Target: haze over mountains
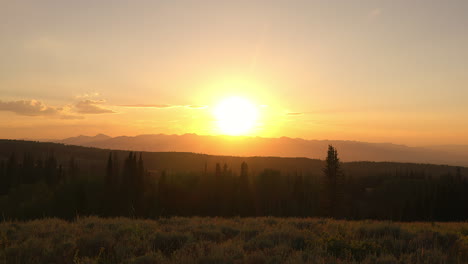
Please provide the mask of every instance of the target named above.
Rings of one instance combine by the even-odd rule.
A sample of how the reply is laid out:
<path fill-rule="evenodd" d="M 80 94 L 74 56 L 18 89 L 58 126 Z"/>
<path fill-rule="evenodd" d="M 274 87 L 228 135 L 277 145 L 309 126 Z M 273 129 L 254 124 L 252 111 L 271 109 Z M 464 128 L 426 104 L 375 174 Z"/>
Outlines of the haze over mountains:
<path fill-rule="evenodd" d="M 324 159 L 328 145 L 333 145 L 338 149 L 341 161 L 383 161 L 440 164 L 463 166 L 468 166 L 468 146 L 462 146 L 412 147 L 387 143 L 370 143 L 354 141 L 326 140 L 307 140 L 296 138 L 273 138 L 218 136 L 205 136 L 192 134 L 178 135 L 166 135 L 162 134 L 112 137 L 100 134 L 95 136 L 81 136 L 68 138 L 61 140 L 53 140 L 53 142 L 90 147 L 125 150 L 161 152 L 173 151 L 178 152 L 191 152 L 215 155 L 250 156 L 304 157 L 318 159 Z"/>

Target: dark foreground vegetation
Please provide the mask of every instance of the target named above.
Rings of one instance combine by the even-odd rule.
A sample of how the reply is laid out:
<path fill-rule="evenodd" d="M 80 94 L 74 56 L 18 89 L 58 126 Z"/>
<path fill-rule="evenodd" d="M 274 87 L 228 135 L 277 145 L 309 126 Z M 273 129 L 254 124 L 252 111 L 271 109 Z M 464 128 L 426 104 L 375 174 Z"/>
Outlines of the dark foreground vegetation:
<path fill-rule="evenodd" d="M 396 223 L 377 221 L 351 221 L 305 218 L 280 218 L 270 217 L 248 218 L 204 218 L 196 217 L 188 218 L 178 217 L 153 220 L 143 220 L 123 218 L 110 218 L 84 217 L 71 222 L 57 219 L 46 219 L 23 222 L 0 222 L 0 263 L 17 264 L 68 263 L 72 264 L 85 263 L 137 263 L 141 264 L 162 263 L 248 263 L 256 264 L 269 263 L 370 263 L 374 264 L 413 263 L 468 263 L 468 223 Z"/>
<path fill-rule="evenodd" d="M 331 146 L 325 154 L 325 161 L 296 158 L 253 157 L 249 158 L 212 156 L 189 153 L 137 153 L 125 151 L 112 151 L 34 142 L 0 140 L 0 263 L 256 263 L 468 263 L 468 222 L 468 175 L 467 168 L 419 164 L 383 163 L 362 162 L 358 163 L 341 163 L 336 149 Z M 320 217 L 351 220 L 362 219 L 393 220 L 398 222 L 365 220 L 361 221 L 332 220 Z"/>
<path fill-rule="evenodd" d="M 107 217 L 121 216 L 143 218 L 154 218 L 172 216 L 207 216 L 242 217 L 265 216 L 290 217 L 332 217 L 342 219 L 370 219 L 404 221 L 468 221 L 468 184 L 466 168 L 415 164 L 385 163 L 361 163 L 343 164 L 339 161 L 337 150 L 330 146 L 325 161 L 302 159 L 219 157 L 186 153 L 174 153 L 164 154 L 109 151 L 52 144 L 16 141 L 0 141 L 0 213 L 4 219 L 21 220 L 55 217 L 72 220 L 77 216 L 93 215 Z"/>

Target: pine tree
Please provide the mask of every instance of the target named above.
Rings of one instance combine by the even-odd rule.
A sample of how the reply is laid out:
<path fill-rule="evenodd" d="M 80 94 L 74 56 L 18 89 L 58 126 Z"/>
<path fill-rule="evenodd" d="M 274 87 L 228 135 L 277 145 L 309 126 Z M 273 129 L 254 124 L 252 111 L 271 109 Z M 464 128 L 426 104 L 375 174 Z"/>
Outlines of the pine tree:
<path fill-rule="evenodd" d="M 136 172 L 136 185 L 135 183 L 136 190 L 134 199 L 135 201 L 135 208 L 137 216 L 143 216 L 145 211 L 146 206 L 144 201 L 145 195 L 145 186 L 146 188 L 145 179 L 145 174 L 144 163 L 142 157 L 142 153 L 140 153 L 139 158 L 137 165 Z"/>
<path fill-rule="evenodd" d="M 46 182 L 50 185 L 54 185 L 58 183 L 59 179 L 59 177 L 57 169 L 57 161 L 53 153 L 54 152 L 50 153 L 46 161 L 44 166 L 45 168 L 45 172 Z"/>
<path fill-rule="evenodd" d="M 142 157 L 142 153 L 140 153 L 139 159 L 137 167 L 137 177 L 138 175 L 137 182 L 137 186 L 140 192 L 143 192 L 143 189 L 145 185 L 145 174 L 144 163 Z"/>
<path fill-rule="evenodd" d="M 33 183 L 34 179 L 34 160 L 33 156 L 29 153 L 25 153 L 23 157 L 21 183 Z"/>
<path fill-rule="evenodd" d="M 136 155 L 131 151 L 128 156 L 125 160 L 123 170 L 122 180 L 120 188 L 120 199 L 123 201 L 119 204 L 122 206 L 124 212 L 131 216 L 135 216 L 135 206 L 134 208 L 135 203 L 136 183 L 137 174 L 136 171 Z"/>
<path fill-rule="evenodd" d="M 292 205 L 294 210 L 294 215 L 303 216 L 305 216 L 306 211 L 305 213 L 304 209 L 306 196 L 305 198 L 304 181 L 302 175 L 298 174 L 296 170 L 293 181 L 293 200 L 294 204 Z"/>
<path fill-rule="evenodd" d="M 9 158 L 6 165 L 6 172 L 5 189 L 7 193 L 9 191 L 11 187 L 16 186 L 18 183 L 18 166 L 16 157 L 15 153 L 12 153 Z"/>
<path fill-rule="evenodd" d="M 78 174 L 78 167 L 76 163 L 75 158 L 72 156 L 70 159 L 69 163 L 68 172 L 68 181 L 75 180 Z"/>
<path fill-rule="evenodd" d="M 238 204 L 237 203 L 238 208 L 238 212 L 240 216 L 248 216 L 253 214 L 254 212 L 252 192 L 249 182 L 249 171 L 248 166 L 246 162 L 242 162 L 241 167 L 241 171 L 239 179 L 238 188 L 237 198 Z"/>
<path fill-rule="evenodd" d="M 326 163 L 325 167 L 323 171 L 325 176 L 325 185 L 326 191 L 324 204 L 325 210 L 325 214 L 328 216 L 338 216 L 339 211 L 343 194 L 342 191 L 343 178 L 343 174 L 341 170 L 341 166 L 337 150 L 331 145 L 329 145 L 327 154 Z"/>
<path fill-rule="evenodd" d="M 105 184 L 108 186 L 106 187 L 110 187 L 114 185 L 114 166 L 112 157 L 112 153 L 109 153 L 109 155 L 106 168 L 106 173 Z"/>
<path fill-rule="evenodd" d="M 216 163 L 215 175 L 218 180 L 221 175 L 221 165 L 218 163 Z"/>
<path fill-rule="evenodd" d="M 0 195 L 5 194 L 6 194 L 8 190 L 7 191 L 8 185 L 8 178 L 7 176 L 5 166 L 6 168 L 5 162 L 2 160 L 0 163 Z"/>
<path fill-rule="evenodd" d="M 163 216 L 168 214 L 170 212 L 168 212 L 169 194 L 167 179 L 166 172 L 167 171 L 163 170 L 159 179 L 158 184 L 158 190 L 157 195 L 158 199 L 159 209 L 160 210 L 159 215 Z"/>

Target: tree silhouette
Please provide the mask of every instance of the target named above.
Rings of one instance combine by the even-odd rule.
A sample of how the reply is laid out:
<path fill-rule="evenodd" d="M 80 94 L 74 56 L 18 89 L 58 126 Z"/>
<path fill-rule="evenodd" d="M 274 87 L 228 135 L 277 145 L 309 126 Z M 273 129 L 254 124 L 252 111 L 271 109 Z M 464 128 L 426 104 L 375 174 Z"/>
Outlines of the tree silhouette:
<path fill-rule="evenodd" d="M 5 185 L 5 189 L 7 192 L 11 189 L 10 188 L 15 186 L 19 184 L 17 175 L 18 173 L 18 166 L 16 157 L 15 153 L 11 153 L 6 165 L 6 174 Z"/>
<path fill-rule="evenodd" d="M 115 178 L 114 171 L 114 166 L 112 157 L 112 153 L 109 153 L 109 155 L 106 167 L 106 171 L 105 184 L 108 186 L 106 187 L 110 187 L 114 185 L 114 176 Z"/>
<path fill-rule="evenodd" d="M 137 216 L 143 216 L 144 214 L 145 208 L 147 208 L 147 206 L 144 201 L 145 195 L 146 184 L 145 183 L 145 171 L 144 164 L 142 156 L 142 153 L 140 153 L 138 163 L 136 164 L 135 187 L 134 199 L 135 203 L 135 208 Z"/>
<path fill-rule="evenodd" d="M 237 208 L 238 206 L 237 212 L 240 216 L 244 216 L 253 215 L 254 211 L 252 192 L 249 181 L 249 170 L 248 166 L 246 162 L 242 162 L 241 167 L 241 171 L 238 183 L 238 188 L 236 196 L 237 196 Z"/>
<path fill-rule="evenodd" d="M 2 160 L 0 163 L 0 195 L 2 194 L 6 194 L 8 193 L 9 185 L 9 180 L 8 175 L 6 171 L 6 165 L 4 161 Z"/>
<path fill-rule="evenodd" d="M 158 200 L 159 213 L 158 215 L 164 216 L 168 214 L 169 198 L 169 190 L 167 177 L 166 172 L 167 171 L 163 170 L 159 179 L 158 184 L 157 198 Z"/>
<path fill-rule="evenodd" d="M 143 163 L 142 153 L 140 153 L 139 158 L 139 160 L 137 166 L 137 187 L 140 188 L 144 188 L 145 176 L 144 161 Z"/>
<path fill-rule="evenodd" d="M 23 183 L 27 183 L 29 184 L 34 182 L 34 159 L 31 153 L 25 153 L 23 156 L 23 160 L 21 177 L 20 181 Z"/>
<path fill-rule="evenodd" d="M 217 178 L 221 177 L 221 165 L 218 163 L 216 163 L 215 176 Z"/>
<path fill-rule="evenodd" d="M 44 165 L 46 180 L 47 184 L 51 186 L 56 185 L 61 179 L 59 171 L 57 169 L 57 160 L 53 152 L 49 153 Z"/>
<path fill-rule="evenodd" d="M 74 157 L 72 156 L 70 159 L 69 163 L 68 172 L 68 180 L 75 180 L 79 173 L 78 167 Z"/>
<path fill-rule="evenodd" d="M 293 183 L 292 198 L 293 204 L 291 205 L 293 210 L 293 214 L 300 216 L 304 216 L 308 213 L 304 210 L 306 207 L 306 192 L 304 186 L 304 180 L 302 176 L 296 172 L 294 176 Z"/>
<path fill-rule="evenodd" d="M 181 172 L 151 158 L 150 154 L 119 151 L 100 151 L 99 159 L 88 162 L 80 152 L 61 153 L 49 148 L 39 151 L 29 148 L 18 154 L 0 148 L 0 186 L 0 213 L 10 218 L 29 219 L 44 217 L 61 217 L 72 219 L 77 215 L 127 216 L 144 217 L 173 216 L 281 216 L 310 217 L 325 216 L 356 219 L 384 219 L 400 221 L 465 221 L 468 217 L 468 168 L 461 167 L 392 163 L 369 163 L 363 162 L 341 163 L 336 149 L 330 145 L 325 162 L 315 161 L 314 169 L 310 171 L 286 164 L 279 169 L 266 169 L 273 164 L 249 158 L 235 162 L 220 158 L 211 171 L 207 170 L 208 160 L 199 159 L 198 171 Z M 121 166 L 117 166 L 118 153 L 126 156 Z M 68 166 L 62 169 L 60 163 L 68 159 Z M 171 174 L 160 168 L 170 167 Z M 76 164 L 74 156 L 80 157 L 80 162 Z M 346 178 L 342 170 L 346 168 Z M 237 165 L 240 170 L 234 170 Z"/>
<path fill-rule="evenodd" d="M 341 170 L 341 166 L 337 150 L 331 145 L 329 145 L 327 155 L 325 167 L 323 170 L 325 177 L 325 199 L 324 204 L 325 214 L 328 216 L 338 216 L 341 203 L 342 194 L 343 174 Z"/>
<path fill-rule="evenodd" d="M 121 195 L 123 210 L 130 216 L 135 216 L 135 198 L 137 190 L 136 191 L 137 185 L 137 172 L 136 155 L 131 151 L 126 159 L 125 159 L 122 176 L 122 182 L 120 187 Z"/>

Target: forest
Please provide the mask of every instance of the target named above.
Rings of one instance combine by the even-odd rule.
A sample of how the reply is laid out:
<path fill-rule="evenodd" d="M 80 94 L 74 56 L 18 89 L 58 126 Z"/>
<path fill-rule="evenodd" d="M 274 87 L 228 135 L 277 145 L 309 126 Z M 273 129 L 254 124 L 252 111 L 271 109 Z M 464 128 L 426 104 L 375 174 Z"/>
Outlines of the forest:
<path fill-rule="evenodd" d="M 71 219 L 81 216 L 152 218 L 183 216 L 257 217 L 262 216 L 289 217 L 330 217 L 350 220 L 367 219 L 403 221 L 466 221 L 468 217 L 468 182 L 466 168 L 437 165 L 363 162 L 341 163 L 339 159 L 339 151 L 331 146 L 324 155 L 325 161 L 304 159 L 256 157 L 250 158 L 212 156 L 188 153 L 157 153 L 102 150 L 48 143 L 3 140 L 0 145 L 0 208 L 3 219 L 22 220 L 52 217 Z M 156 163 L 154 157 L 161 157 Z"/>

